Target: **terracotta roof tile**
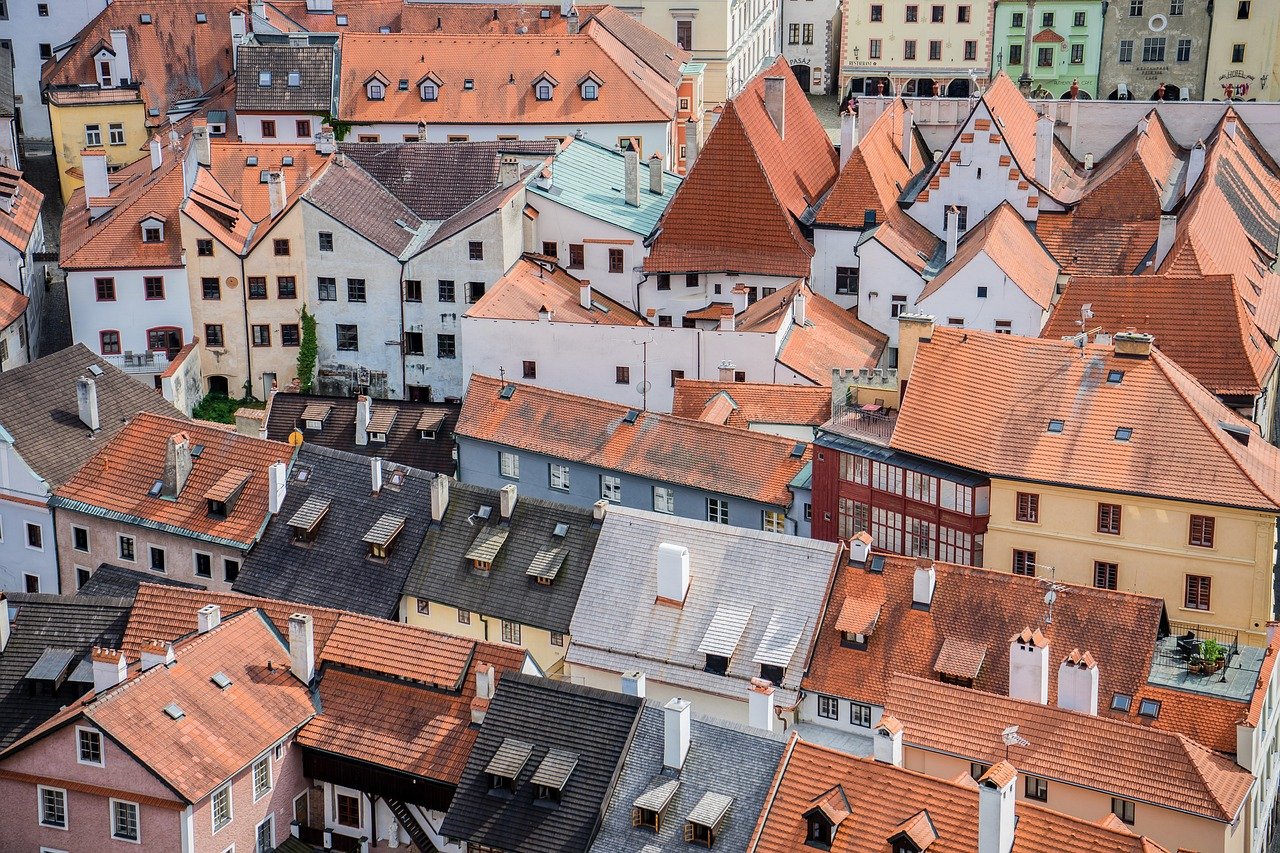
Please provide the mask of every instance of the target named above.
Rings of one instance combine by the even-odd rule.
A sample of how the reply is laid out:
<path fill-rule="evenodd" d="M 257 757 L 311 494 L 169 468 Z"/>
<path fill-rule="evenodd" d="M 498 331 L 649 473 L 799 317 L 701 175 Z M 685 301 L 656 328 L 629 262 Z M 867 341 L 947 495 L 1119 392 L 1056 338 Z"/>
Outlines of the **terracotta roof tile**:
<path fill-rule="evenodd" d="M 998 72 L 980 99 L 991 113 L 1000 130 L 999 135 L 1008 146 L 1018 167 L 1030 178 L 1036 176 L 1036 127 L 1039 116 L 1018 87 L 1004 72 Z M 1040 187 L 1062 202 L 1077 199 L 1085 184 L 1077 169 L 1077 164 L 1067 148 L 1055 137 L 1052 155 L 1051 186 Z M 997 134 L 992 134 L 992 141 L 996 141 Z"/>
<path fill-rule="evenodd" d="M 814 427 L 822 425 L 830 418 L 831 397 L 829 389 L 820 386 L 780 385 L 761 383 L 735 383 L 710 380 L 676 379 L 672 414 L 681 418 L 703 419 L 704 410 L 720 399 L 727 399 L 732 407 L 724 420 L 710 421 L 746 429 L 753 424 L 801 424 Z"/>
<path fill-rule="evenodd" d="M 987 654 L 987 645 L 980 642 L 973 642 L 957 637 L 944 637 L 933 668 L 935 672 L 941 675 L 956 678 L 976 680 L 980 673 Z"/>
<path fill-rule="evenodd" d="M 503 276 L 488 289 L 483 297 L 465 313 L 473 318 L 538 321 L 540 312 L 547 308 L 552 312 L 551 321 L 558 322 L 627 326 L 648 326 L 642 317 L 594 288 L 591 295 L 592 308 L 582 308 L 580 300 L 581 281 L 560 267 L 551 267 L 525 257 L 521 259 Z"/>
<path fill-rule="evenodd" d="M 1057 264 L 1010 203 L 1006 201 L 1001 203 L 975 227 L 966 232 L 960 242 L 955 256 L 942 270 L 939 275 L 928 282 L 915 302 L 920 305 L 980 254 L 984 252 L 1019 289 L 1043 309 L 1049 308 L 1055 295 L 1058 270 Z"/>
<path fill-rule="evenodd" d="M 4 281 L 0 281 L 0 330 L 6 329 L 17 320 L 22 317 L 29 303 L 29 298 Z"/>
<path fill-rule="evenodd" d="M 0 166 L 0 177 L 4 178 L 6 187 L 13 186 L 12 190 L 6 189 L 5 194 L 9 200 L 10 207 L 8 211 L 0 210 L 0 238 L 21 253 L 26 253 L 39 215 L 44 195 L 20 177 L 22 173 Z"/>

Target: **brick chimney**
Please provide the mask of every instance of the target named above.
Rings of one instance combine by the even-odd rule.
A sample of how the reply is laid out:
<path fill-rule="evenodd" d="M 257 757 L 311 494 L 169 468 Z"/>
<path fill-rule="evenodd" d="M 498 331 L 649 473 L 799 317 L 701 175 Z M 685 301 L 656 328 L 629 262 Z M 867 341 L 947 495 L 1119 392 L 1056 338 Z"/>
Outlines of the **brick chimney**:
<path fill-rule="evenodd" d="M 841 125 L 839 161 L 841 170 L 843 169 L 858 143 L 857 115 L 851 103 L 841 115 Z"/>
<path fill-rule="evenodd" d="M 649 190 L 651 194 L 660 195 L 664 192 L 664 177 L 662 157 L 659 153 L 655 152 L 648 161 L 649 181 Z"/>
<path fill-rule="evenodd" d="M 592 289 L 590 280 L 580 280 L 579 285 L 579 295 L 580 307 L 589 311 L 592 306 Z"/>
<path fill-rule="evenodd" d="M 1021 633 L 1011 638 L 1009 648 L 1009 697 L 1045 705 L 1048 701 L 1048 667 L 1049 643 L 1039 629 L 1033 630 L 1027 626 Z"/>
<path fill-rule="evenodd" d="M 1082 652 L 1078 649 L 1073 649 L 1069 655 L 1061 662 L 1058 675 L 1058 707 L 1091 715 L 1097 715 L 1099 694 L 1099 670 L 1093 657 L 1088 651 Z"/>
<path fill-rule="evenodd" d="M 888 714 L 884 714 L 873 732 L 873 757 L 878 762 L 900 767 L 903 765 L 903 726 L 896 718 Z"/>
<path fill-rule="evenodd" d="M 785 102 L 786 82 L 783 76 L 770 76 L 764 78 L 764 105 L 767 113 L 781 138 L 785 139 Z"/>
<path fill-rule="evenodd" d="M 160 497 L 173 498 L 179 497 L 193 466 L 189 436 L 184 431 L 170 436 L 167 442 Z"/>
<path fill-rule="evenodd" d="M 121 683 L 127 675 L 127 665 L 123 652 L 117 650 L 95 646 L 91 652 L 92 670 L 95 693 L 101 693 Z"/>
<path fill-rule="evenodd" d="M 176 660 L 172 644 L 156 639 L 146 641 L 143 645 L 141 653 L 141 667 L 144 672 L 161 665 L 170 665 Z"/>
<path fill-rule="evenodd" d="M 206 633 L 219 625 L 221 620 L 220 606 L 217 604 L 209 604 L 200 608 L 197 612 L 198 633 L 202 634 Z"/>
<path fill-rule="evenodd" d="M 1154 336 L 1135 332 L 1119 332 L 1113 338 L 1114 351 L 1116 356 L 1142 359 L 1149 358 L 1154 341 Z"/>

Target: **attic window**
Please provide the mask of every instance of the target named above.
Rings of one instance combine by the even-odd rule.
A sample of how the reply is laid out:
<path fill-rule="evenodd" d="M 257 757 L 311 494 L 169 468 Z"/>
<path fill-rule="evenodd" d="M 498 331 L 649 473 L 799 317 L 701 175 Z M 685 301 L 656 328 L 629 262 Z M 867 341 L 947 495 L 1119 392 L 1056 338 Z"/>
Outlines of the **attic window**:
<path fill-rule="evenodd" d="M 1158 718 L 1161 705 L 1160 701 L 1152 699 L 1143 699 L 1140 703 L 1138 715 L 1154 719 Z"/>
<path fill-rule="evenodd" d="M 557 749 L 549 749 L 530 779 L 535 788 L 535 801 L 558 804 L 561 800 L 564 789 L 578 762 L 578 753 Z"/>
<path fill-rule="evenodd" d="M 185 715 L 185 713 L 181 707 L 176 703 L 170 703 L 169 705 L 165 706 L 164 711 L 170 718 L 176 721 L 182 719 Z"/>
<path fill-rule="evenodd" d="M 210 679 L 211 682 L 221 689 L 224 690 L 230 686 L 232 681 L 224 672 L 220 671 L 213 674 Z"/>
<path fill-rule="evenodd" d="M 370 557 L 385 559 L 389 557 L 394 542 L 403 529 L 407 520 L 404 516 L 389 514 L 383 514 L 363 538 L 364 542 L 369 545 Z"/>
<path fill-rule="evenodd" d="M 288 87 L 294 87 L 292 88 L 300 87 L 301 79 L 300 71 L 292 71 L 288 73 L 287 82 Z"/>
<path fill-rule="evenodd" d="M 437 84 L 431 81 L 424 81 L 419 88 L 421 100 L 425 102 L 433 102 L 439 99 L 439 88 Z"/>
<path fill-rule="evenodd" d="M 285 155 L 282 159 L 282 166 L 294 166 L 294 160 L 293 156 L 289 155 Z"/>
<path fill-rule="evenodd" d="M 397 87 L 398 91 L 409 91 L 409 81 L 406 79 L 399 79 Z"/>
<path fill-rule="evenodd" d="M 251 155 L 246 158 L 246 166 L 251 167 L 258 165 L 258 159 L 256 155 Z"/>
<path fill-rule="evenodd" d="M 527 762 L 533 750 L 532 744 L 512 738 L 504 738 L 485 769 L 491 792 L 514 792 L 517 778 Z"/>
<path fill-rule="evenodd" d="M 385 87 L 380 81 L 374 80 L 370 80 L 366 85 L 367 96 L 369 100 L 383 100 L 385 96 Z"/>
<path fill-rule="evenodd" d="M 202 24 L 207 23 L 207 17 L 206 13 L 198 12 L 195 17 L 197 24 Z"/>
<path fill-rule="evenodd" d="M 399 487 L 403 485 L 406 476 L 405 471 L 397 469 L 398 470 L 393 471 L 390 478 L 390 484 L 394 487 Z"/>
<path fill-rule="evenodd" d="M 309 543 L 314 541 L 318 533 L 319 528 L 331 505 L 331 500 L 310 496 L 288 521 L 288 525 L 293 531 L 294 542 Z"/>
<path fill-rule="evenodd" d="M 1106 381 L 1110 384 L 1119 384 L 1122 380 L 1124 376 L 1124 370 L 1110 370 Z"/>
<path fill-rule="evenodd" d="M 581 95 L 584 100 L 593 101 L 598 98 L 599 87 L 597 82 L 593 80 L 587 80 L 582 83 L 581 90 Z"/>
<path fill-rule="evenodd" d="M 803 457 L 807 446 L 804 442 L 797 442 L 793 447 L 790 456 L 793 458 L 798 458 Z"/>
<path fill-rule="evenodd" d="M 348 15 L 336 15 L 336 24 L 339 26 L 348 26 Z"/>
<path fill-rule="evenodd" d="M 141 223 L 142 242 L 147 243 L 162 243 L 164 240 L 164 233 L 163 222 L 154 218 L 143 219 Z"/>
<path fill-rule="evenodd" d="M 515 392 L 515 386 L 511 384 L 506 384 L 501 390 L 499 395 L 501 399 L 507 400 L 512 398 Z"/>
<path fill-rule="evenodd" d="M 1132 698 L 1129 694 L 1115 693 L 1110 705 L 1111 710 L 1119 711 L 1123 713 L 1128 713 L 1131 708 Z"/>
<path fill-rule="evenodd" d="M 269 183 L 270 170 L 260 170 L 259 177 L 259 181 L 261 184 L 265 184 Z"/>
<path fill-rule="evenodd" d="M 544 19 L 548 19 L 550 16 L 550 11 L 546 9 L 542 9 L 540 12 L 540 18 Z"/>
<path fill-rule="evenodd" d="M 272 83 L 272 72 L 268 70 L 259 71 L 258 78 L 258 83 L 259 87 L 270 87 Z"/>
<path fill-rule="evenodd" d="M 1118 441 L 1129 441 L 1131 438 L 1133 433 L 1133 429 L 1128 427 L 1118 427 L 1115 432 L 1115 439 Z"/>
<path fill-rule="evenodd" d="M 464 90 L 474 90 L 474 80 L 471 78 L 465 78 L 463 86 Z"/>
<path fill-rule="evenodd" d="M 333 406 L 329 404 L 317 403 L 308 403 L 304 408 L 302 415 L 302 419 L 306 429 L 318 431 L 323 429 L 324 424 L 332 410 Z"/>
<path fill-rule="evenodd" d="M 148 25 L 152 23 L 152 15 L 148 13 L 141 13 L 139 19 L 141 24 Z"/>
<path fill-rule="evenodd" d="M 704 669 L 706 672 L 718 675 L 726 675 L 729 663 L 729 657 L 722 655 L 707 653 Z"/>
<path fill-rule="evenodd" d="M 553 85 L 545 78 L 541 78 L 535 84 L 535 95 L 537 100 L 542 101 L 548 101 L 552 100 L 553 92 Z"/>
<path fill-rule="evenodd" d="M 689 813 L 684 830 L 684 837 L 686 841 L 704 845 L 709 848 L 713 846 L 715 838 L 733 802 L 732 798 L 719 793 L 707 791 Z"/>
<path fill-rule="evenodd" d="M 663 813 L 679 789 L 680 780 L 657 774 L 651 779 L 647 788 L 633 803 L 632 818 L 632 827 L 644 827 L 652 830 L 656 833 L 660 831 Z"/>
<path fill-rule="evenodd" d="M 1052 433 L 1062 433 L 1064 430 L 1064 421 L 1056 419 L 1053 419 L 1048 422 L 1047 432 Z"/>

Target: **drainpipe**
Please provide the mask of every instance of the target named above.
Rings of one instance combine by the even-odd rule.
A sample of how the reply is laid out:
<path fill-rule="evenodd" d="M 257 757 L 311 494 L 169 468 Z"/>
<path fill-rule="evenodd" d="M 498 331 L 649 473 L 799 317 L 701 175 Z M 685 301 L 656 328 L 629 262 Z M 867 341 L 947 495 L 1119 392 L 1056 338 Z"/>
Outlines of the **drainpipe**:
<path fill-rule="evenodd" d="M 405 283 L 406 262 L 401 260 L 400 287 L 399 302 L 401 331 L 399 345 L 401 369 L 401 383 L 402 399 L 408 400 L 407 371 L 405 340 L 406 324 L 404 291 Z M 423 353 L 425 359 L 426 345 L 425 334 L 424 332 Z"/>
<path fill-rule="evenodd" d="M 253 370 L 252 365 L 252 342 L 247 301 L 247 293 L 248 287 L 243 255 L 239 255 L 242 301 L 244 320 L 244 330 L 246 337 L 246 344 L 245 348 L 247 368 L 247 377 L 249 384 L 249 393 L 252 393 Z"/>
<path fill-rule="evenodd" d="M 477 613 L 481 622 L 484 626 L 484 641 L 489 642 L 489 619 L 484 615 Z"/>

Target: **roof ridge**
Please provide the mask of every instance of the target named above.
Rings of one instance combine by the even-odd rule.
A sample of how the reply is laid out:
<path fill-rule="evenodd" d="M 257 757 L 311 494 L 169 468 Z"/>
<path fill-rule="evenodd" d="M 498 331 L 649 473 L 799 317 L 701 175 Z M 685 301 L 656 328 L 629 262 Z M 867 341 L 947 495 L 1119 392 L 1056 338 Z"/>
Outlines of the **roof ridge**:
<path fill-rule="evenodd" d="M 1229 760 L 1179 732 L 1174 732 L 1190 764 L 1200 781 L 1203 788 L 1227 820 L 1233 820 L 1243 804 L 1244 796 L 1234 810 L 1230 809 L 1219 794 L 1217 787 L 1209 778 L 1201 762 L 1218 756 L 1224 760 Z"/>
<path fill-rule="evenodd" d="M 600 42 L 595 33 L 600 29 L 625 50 L 642 66 L 652 73 L 660 75 L 637 53 L 593 14 L 587 20 L 580 30 L 590 40 L 595 43 L 600 52 L 626 77 L 633 80 L 635 85 L 654 106 L 664 110 L 664 105 L 659 102 L 651 90 L 652 80 L 643 80 L 640 74 L 624 67 L 612 54 L 609 48 Z M 646 158 L 642 150 L 639 154 L 642 161 Z"/>

